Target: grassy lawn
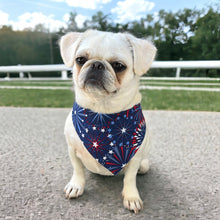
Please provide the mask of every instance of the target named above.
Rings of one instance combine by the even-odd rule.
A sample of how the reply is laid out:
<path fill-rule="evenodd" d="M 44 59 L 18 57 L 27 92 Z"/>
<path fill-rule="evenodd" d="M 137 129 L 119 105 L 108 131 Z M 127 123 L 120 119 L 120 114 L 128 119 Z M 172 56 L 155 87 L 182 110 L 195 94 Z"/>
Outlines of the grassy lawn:
<path fill-rule="evenodd" d="M 53 86 L 51 87 L 62 86 L 71 87 L 72 85 L 72 84 L 71 80 L 65 81 L 38 81 L 32 80 L 34 81 L 0 81 L 0 86 L 43 86 L 41 87 L 48 86 Z"/>
<path fill-rule="evenodd" d="M 0 89 L 0 106 L 4 106 L 25 107 L 71 107 L 73 103 L 74 97 L 73 92 L 69 90 L 51 90 L 27 89 Z"/>
<path fill-rule="evenodd" d="M 143 90 L 141 91 L 142 95 L 142 103 L 143 109 L 160 110 L 183 110 L 204 111 L 220 111 L 220 92 L 216 92 L 196 91 L 184 91 L 162 90 Z"/>
<path fill-rule="evenodd" d="M 143 109 L 148 110 L 184 110 L 207 111 L 220 111 L 220 92 L 184 91 L 160 90 L 142 90 L 142 105 Z M 73 92 L 69 90 L 56 90 L 20 89 L 0 89 L 0 106 L 28 107 L 72 107 L 74 96 Z"/>
<path fill-rule="evenodd" d="M 157 86 L 178 87 L 185 87 L 202 88 L 220 88 L 220 81 L 216 80 L 212 81 L 203 81 L 195 80 L 191 81 L 179 80 L 145 80 L 141 80 L 141 85 Z"/>
<path fill-rule="evenodd" d="M 160 86 L 172 86 L 191 87 L 201 87 L 216 88 L 220 88 L 220 81 L 216 80 L 212 81 L 203 81 L 195 80 L 191 81 L 179 80 L 143 80 L 142 78 L 141 83 L 141 85 Z M 0 81 L 0 86 L 50 86 L 54 87 L 59 86 L 66 87 L 70 87 L 72 86 L 72 82 L 71 80 L 59 81 L 43 81 L 31 80 L 28 80 L 24 81 Z"/>
<path fill-rule="evenodd" d="M 198 80 L 200 79 L 196 80 L 198 79 L 192 80 L 180 80 L 176 79 L 172 80 L 173 79 L 169 80 L 171 79 L 167 80 L 163 80 L 162 78 L 158 79 L 148 79 L 144 78 L 146 79 L 141 79 L 142 82 L 147 82 L 152 83 L 150 82 L 156 83 L 160 82 L 169 83 L 180 83 L 178 84 L 187 83 L 207 83 L 209 84 L 216 83 L 220 84 L 220 81 L 216 78 L 217 79 L 213 78 L 213 80 Z"/>
<path fill-rule="evenodd" d="M 204 85 L 197 84 L 191 85 L 193 84 L 178 84 L 180 83 L 174 84 L 172 84 L 168 83 L 170 84 L 158 83 L 142 83 L 139 85 L 152 86 L 157 86 L 166 87 L 164 86 L 169 87 L 184 87 L 199 88 L 220 88 L 220 84 L 218 85 L 211 85 L 213 84 L 209 85 L 203 84 Z"/>

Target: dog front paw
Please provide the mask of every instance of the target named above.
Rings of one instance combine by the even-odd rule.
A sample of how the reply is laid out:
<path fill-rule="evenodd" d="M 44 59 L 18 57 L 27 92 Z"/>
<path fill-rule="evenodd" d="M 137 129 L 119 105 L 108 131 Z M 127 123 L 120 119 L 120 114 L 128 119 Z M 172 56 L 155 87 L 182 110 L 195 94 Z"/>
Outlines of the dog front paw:
<path fill-rule="evenodd" d="M 66 198 L 72 199 L 70 198 L 76 198 L 82 195 L 84 191 L 84 184 L 78 184 L 71 180 L 66 186 L 64 190 L 66 194 Z"/>
<path fill-rule="evenodd" d="M 142 208 L 143 210 L 143 203 L 140 197 L 126 197 L 125 195 L 123 203 L 125 208 L 127 208 L 129 210 L 135 212 L 133 213 L 138 213 Z"/>

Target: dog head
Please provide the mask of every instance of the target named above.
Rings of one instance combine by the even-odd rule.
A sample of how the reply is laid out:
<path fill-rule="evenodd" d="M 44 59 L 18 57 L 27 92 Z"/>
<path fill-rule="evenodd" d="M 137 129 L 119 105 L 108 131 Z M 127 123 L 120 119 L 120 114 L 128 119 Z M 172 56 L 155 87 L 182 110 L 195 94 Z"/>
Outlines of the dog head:
<path fill-rule="evenodd" d="M 66 66 L 73 67 L 73 76 L 76 90 L 83 92 L 90 96 L 102 96 L 104 97 L 118 94 L 126 86 L 129 91 L 128 84 L 138 86 L 137 78 L 148 71 L 154 59 L 156 53 L 156 49 L 152 43 L 146 40 L 136 38 L 129 34 L 103 32 L 94 30 L 88 30 L 87 32 L 81 33 L 72 32 L 67 34 L 62 37 L 60 43 L 61 55 Z"/>

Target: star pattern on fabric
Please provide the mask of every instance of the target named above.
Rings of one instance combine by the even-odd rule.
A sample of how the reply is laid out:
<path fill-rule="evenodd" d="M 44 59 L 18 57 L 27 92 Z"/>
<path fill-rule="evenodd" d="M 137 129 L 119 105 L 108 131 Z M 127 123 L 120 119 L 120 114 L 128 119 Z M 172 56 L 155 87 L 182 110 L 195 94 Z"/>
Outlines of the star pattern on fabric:
<path fill-rule="evenodd" d="M 94 112 L 89 109 L 85 109 L 80 106 L 75 102 L 73 106 L 72 115 L 72 119 L 75 129 L 84 145 L 90 154 L 101 164 L 109 170 L 115 175 L 126 165 L 135 154 L 138 150 L 144 139 L 146 130 L 146 125 L 145 121 L 140 104 L 136 105 L 130 109 L 118 113 L 110 114 L 103 114 Z"/>

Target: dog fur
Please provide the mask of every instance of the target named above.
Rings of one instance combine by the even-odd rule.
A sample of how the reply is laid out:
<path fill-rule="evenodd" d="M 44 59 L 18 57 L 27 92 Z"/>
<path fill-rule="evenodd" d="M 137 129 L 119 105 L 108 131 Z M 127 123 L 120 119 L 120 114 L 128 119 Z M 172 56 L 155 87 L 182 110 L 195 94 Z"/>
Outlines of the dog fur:
<path fill-rule="evenodd" d="M 155 46 L 147 40 L 143 39 L 139 39 L 127 33 L 116 33 L 104 32 L 93 30 L 89 30 L 83 33 L 72 32 L 65 35 L 61 38 L 60 45 L 61 54 L 65 65 L 72 68 L 73 72 L 73 78 L 75 89 L 75 101 L 84 108 L 87 108 L 95 112 L 110 114 L 120 112 L 131 108 L 135 105 L 141 102 L 141 95 L 139 91 L 139 77 L 148 71 L 154 59 L 156 52 Z M 92 172 L 104 175 L 113 175 L 112 173 L 96 161 L 90 154 L 83 145 L 74 128 L 72 120 L 71 111 L 66 120 L 64 131 L 68 146 L 69 154 L 74 170 L 70 181 L 65 188 L 66 197 L 71 198 L 75 198 L 82 195 L 84 191 L 85 183 L 84 166 Z M 120 173 L 124 173 L 124 181 L 122 193 L 124 201 L 124 206 L 128 209 L 136 213 L 143 208 L 143 204 L 136 186 L 136 176 L 138 172 L 143 174 L 148 171 L 149 165 L 147 157 L 149 148 L 149 139 L 148 132 L 146 132 L 145 138 L 140 148 L 134 156 Z M 95 71 L 91 70 L 95 68 Z M 99 75 L 96 71 L 99 71 Z"/>

